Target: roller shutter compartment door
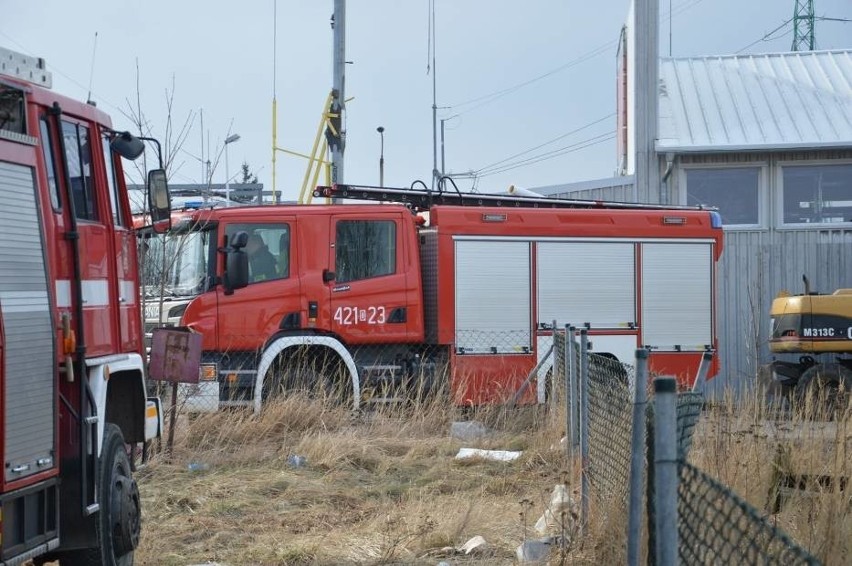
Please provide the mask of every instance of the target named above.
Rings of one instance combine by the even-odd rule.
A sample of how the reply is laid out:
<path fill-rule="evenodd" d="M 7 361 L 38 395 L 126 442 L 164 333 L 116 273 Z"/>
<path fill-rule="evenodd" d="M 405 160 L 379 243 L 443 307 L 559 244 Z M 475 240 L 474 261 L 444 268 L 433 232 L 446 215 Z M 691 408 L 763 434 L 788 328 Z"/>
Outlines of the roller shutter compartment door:
<path fill-rule="evenodd" d="M 708 243 L 647 243 L 642 245 L 642 312 L 641 327 L 643 344 L 662 350 L 676 350 L 677 345 L 682 350 L 699 351 L 712 344 L 712 276 L 713 270 L 712 245 Z"/>
<path fill-rule="evenodd" d="M 54 327 L 49 304 L 46 267 L 33 171 L 30 167 L 0 162 L 0 226 L 4 227 L 3 243 L 0 247 L 0 307 L 5 335 L 3 400 L 5 407 L 4 440 L 5 480 L 14 481 L 55 467 L 54 433 L 56 424 Z"/>
<path fill-rule="evenodd" d="M 531 351 L 531 311 L 530 246 L 529 242 L 501 241 L 472 241 L 462 240 L 455 243 L 455 272 L 456 352 L 461 353 L 527 353 Z"/>
<path fill-rule="evenodd" d="M 537 249 L 538 293 L 538 322 L 549 326 L 555 319 L 559 325 L 570 324 L 579 326 L 589 322 L 592 328 L 625 328 L 635 321 L 635 248 L 633 243 L 585 242 L 540 242 Z"/>

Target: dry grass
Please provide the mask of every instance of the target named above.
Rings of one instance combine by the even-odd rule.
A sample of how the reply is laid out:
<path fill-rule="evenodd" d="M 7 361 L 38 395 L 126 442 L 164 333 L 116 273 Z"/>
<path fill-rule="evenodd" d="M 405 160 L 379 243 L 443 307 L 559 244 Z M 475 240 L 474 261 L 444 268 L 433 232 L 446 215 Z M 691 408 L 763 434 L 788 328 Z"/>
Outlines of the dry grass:
<path fill-rule="evenodd" d="M 332 404 L 294 395 L 271 405 L 259 415 L 230 411 L 181 421 L 171 459 L 159 454 L 138 474 L 144 509 L 143 535 L 136 564 L 188 565 L 214 561 L 226 565 L 391 564 L 435 564 L 444 558 L 454 564 L 513 564 L 515 548 L 526 538 L 537 538 L 532 526 L 543 511 L 555 483 L 574 483 L 576 476 L 559 446 L 564 418 L 561 410 L 549 415 L 543 408 L 489 409 L 463 414 L 440 399 L 413 407 L 387 407 L 358 416 Z M 800 419 L 774 426 L 757 410 L 737 408 L 731 403 L 712 409 L 702 419 L 691 456 L 695 464 L 731 486 L 759 509 L 766 509 L 779 468 L 812 465 L 826 473 L 849 476 L 850 415 L 819 432 L 818 426 Z M 824 489 L 815 496 L 796 496 L 769 518 L 828 564 L 841 564 L 852 552 L 852 517 L 849 492 Z M 625 562 L 625 513 L 621 508 L 597 506 L 586 537 L 574 540 L 566 556 L 553 552 L 554 563 L 589 564 Z M 502 463 L 481 459 L 455 460 L 455 454 L 461 446 L 524 451 L 519 461 Z M 486 424 L 493 434 L 467 443 L 449 437 L 450 423 L 470 418 Z M 489 553 L 475 557 L 450 555 L 445 547 L 457 547 L 478 534 L 489 542 Z M 209 465 L 206 471 L 192 472 L 186 468 L 192 462 Z M 292 466 L 291 456 L 305 457 L 306 465 Z"/>
<path fill-rule="evenodd" d="M 844 564 L 852 554 L 852 483 L 846 484 L 852 475 L 852 405 L 840 414 L 826 415 L 813 407 L 822 405 L 809 400 L 806 408 L 800 407 L 784 417 L 767 413 L 766 409 L 755 396 L 735 404 L 729 399 L 705 412 L 700 422 L 690 459 L 697 466 L 730 487 L 763 514 L 766 518 L 827 565 Z M 778 490 L 785 478 L 802 482 L 804 489 Z M 831 482 L 821 485 L 818 478 Z"/>
<path fill-rule="evenodd" d="M 491 545 L 488 555 L 462 559 L 466 564 L 512 563 L 515 549 L 544 509 L 554 485 L 563 477 L 564 459 L 558 447 L 559 434 L 539 408 L 509 410 L 491 409 L 461 416 L 441 401 L 407 409 L 391 407 L 357 416 L 331 404 L 294 395 L 270 406 L 259 416 L 237 412 L 213 414 L 180 423 L 172 458 L 158 455 L 139 474 L 144 510 L 144 535 L 136 557 L 139 564 L 188 564 L 215 561 L 227 564 L 434 564 L 447 554 L 440 549 L 460 545 L 478 534 Z M 454 460 L 461 446 L 525 451 L 519 462 L 503 463 L 480 459 Z M 451 421 L 474 417 L 496 432 L 475 442 L 462 442 L 448 437 Z M 210 469 L 194 473 L 186 468 L 192 462 L 206 464 Z M 307 464 L 293 467 L 289 457 L 302 456 Z"/>

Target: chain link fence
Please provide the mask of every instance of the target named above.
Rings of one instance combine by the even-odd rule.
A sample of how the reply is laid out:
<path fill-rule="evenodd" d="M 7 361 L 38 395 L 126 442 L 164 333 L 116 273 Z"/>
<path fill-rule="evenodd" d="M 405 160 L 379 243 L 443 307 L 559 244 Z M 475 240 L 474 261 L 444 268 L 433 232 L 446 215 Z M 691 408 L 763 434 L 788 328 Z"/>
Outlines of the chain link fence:
<path fill-rule="evenodd" d="M 635 500 L 644 501 L 646 526 L 628 530 L 628 546 L 635 545 L 637 553 L 629 554 L 629 564 L 638 563 L 639 549 L 645 547 L 648 564 L 670 563 L 671 554 L 657 553 L 658 543 L 670 544 L 674 533 L 674 558 L 685 564 L 819 564 L 817 560 L 730 489 L 687 461 L 704 406 L 704 395 L 695 391 L 683 391 L 672 394 L 672 430 L 662 436 L 671 451 L 672 474 L 655 466 L 658 455 L 655 405 L 667 399 L 637 389 L 638 380 L 648 380 L 646 353 L 641 366 L 628 366 L 591 351 L 585 331 L 567 327 L 555 333 L 553 348 L 555 389 L 565 401 L 569 456 L 579 453 L 581 460 L 581 523 L 588 528 L 590 516 L 596 516 L 598 521 L 621 521 Z M 657 521 L 668 511 L 654 486 L 660 477 L 672 477 L 675 483 L 665 493 L 675 493 L 674 521 L 666 532 L 661 531 Z M 638 422 L 645 434 L 634 435 L 632 414 L 635 403 L 640 403 Z M 703 383 L 707 367 L 703 364 L 696 377 L 700 387 Z M 630 474 L 637 461 L 643 469 L 641 474 Z"/>
<path fill-rule="evenodd" d="M 799 546 L 787 535 L 769 523 L 750 505 L 729 488 L 687 462 L 681 461 L 679 465 L 679 479 L 677 505 L 678 520 L 678 557 L 685 564 L 753 564 L 786 566 L 791 565 L 816 565 L 820 562 Z"/>
<path fill-rule="evenodd" d="M 688 462 L 689 451 L 703 406 L 703 395 L 691 391 L 673 395 L 660 388 L 654 400 L 654 407 L 648 411 L 647 459 L 648 463 L 647 498 L 649 563 L 670 563 L 673 557 L 686 564 L 763 564 L 767 565 L 798 564 L 819 564 L 818 560 L 797 544 L 785 533 L 770 523 L 753 507 L 731 489 Z M 666 481 L 660 479 L 663 466 L 673 471 L 665 476 L 675 485 L 665 485 Z M 674 405 L 674 422 L 664 423 L 664 416 L 673 412 L 664 405 Z M 629 538 L 640 533 L 628 533 Z"/>

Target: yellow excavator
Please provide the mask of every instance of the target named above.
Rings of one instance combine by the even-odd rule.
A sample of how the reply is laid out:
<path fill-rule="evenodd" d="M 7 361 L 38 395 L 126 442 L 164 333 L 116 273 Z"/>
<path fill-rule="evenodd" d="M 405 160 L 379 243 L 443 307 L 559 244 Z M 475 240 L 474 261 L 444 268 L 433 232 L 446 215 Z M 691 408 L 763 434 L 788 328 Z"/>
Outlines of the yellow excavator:
<path fill-rule="evenodd" d="M 825 400 L 829 412 L 833 413 L 835 409 L 843 409 L 852 395 L 852 289 L 839 289 L 830 294 L 812 293 L 807 277 L 803 276 L 804 294 L 792 295 L 783 291 L 774 299 L 771 308 L 771 334 L 768 347 L 774 354 L 800 354 L 798 361 L 774 360 L 770 366 L 776 392 L 780 389 L 783 398 L 802 402 L 811 394 Z"/>

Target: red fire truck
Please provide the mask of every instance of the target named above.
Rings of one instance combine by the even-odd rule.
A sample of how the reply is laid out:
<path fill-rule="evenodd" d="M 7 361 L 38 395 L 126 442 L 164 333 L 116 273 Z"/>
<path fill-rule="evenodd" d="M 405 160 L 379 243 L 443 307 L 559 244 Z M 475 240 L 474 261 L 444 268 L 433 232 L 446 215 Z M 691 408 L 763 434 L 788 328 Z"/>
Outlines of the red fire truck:
<path fill-rule="evenodd" d="M 429 389 L 446 384 L 456 404 L 496 403 L 511 396 L 537 365 L 552 340 L 553 322 L 587 328 L 595 351 L 631 364 L 637 347 L 649 346 L 651 371 L 677 376 L 685 385 L 693 380 L 705 351 L 716 349 L 714 302 L 716 264 L 723 248 L 719 214 L 693 207 L 665 208 L 649 205 L 338 185 L 317 188 L 316 197 L 381 201 L 385 203 L 219 208 L 177 212 L 166 253 L 171 259 L 162 311 L 152 314 L 158 321 L 191 328 L 203 335 L 202 380 L 187 397 L 188 408 L 200 411 L 231 405 L 253 405 L 257 409 L 272 390 L 301 381 L 292 374 L 307 360 L 314 367 L 309 378 L 323 384 L 332 374 L 342 379 L 354 405 L 390 383 Z M 543 400 L 544 387 L 531 388 L 521 402 Z M 541 372 L 545 377 L 552 360 L 545 360 Z"/>
<path fill-rule="evenodd" d="M 160 435 L 159 403 L 145 394 L 136 243 L 119 155 L 133 160 L 146 150 L 143 140 L 113 131 L 108 115 L 94 107 L 51 92 L 51 78 L 42 60 L 0 49 L 0 226 L 3 230 L 0 259 L 0 402 L 4 471 L 0 484 L 0 564 L 19 564 L 31 558 L 38 564 L 57 559 L 63 564 L 130 565 L 140 532 L 139 493 L 132 475 L 131 446 Z M 148 188 L 158 205 L 155 216 L 168 222 L 168 194 L 164 170 L 150 171 Z"/>

